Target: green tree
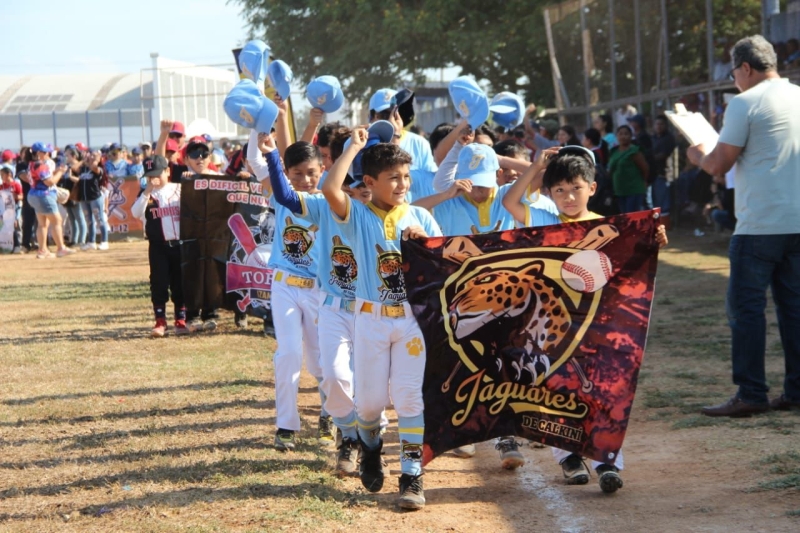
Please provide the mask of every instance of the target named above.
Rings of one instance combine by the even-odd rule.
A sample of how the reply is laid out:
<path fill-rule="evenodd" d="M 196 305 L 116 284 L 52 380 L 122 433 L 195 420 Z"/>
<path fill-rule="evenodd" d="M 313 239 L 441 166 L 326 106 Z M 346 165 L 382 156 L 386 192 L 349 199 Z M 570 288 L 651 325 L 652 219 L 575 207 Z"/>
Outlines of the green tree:
<path fill-rule="evenodd" d="M 553 94 L 542 12 L 549 0 L 510 0 L 494 3 L 476 0 L 416 0 L 394 1 L 340 0 L 231 0 L 241 5 L 253 37 L 262 38 L 270 45 L 274 56 L 285 60 L 304 84 L 321 74 L 337 75 L 349 97 L 365 97 L 380 87 L 415 86 L 423 80 L 423 70 L 455 66 L 461 67 L 462 72 L 489 81 L 493 92 L 508 90 L 522 93 L 527 100 L 552 104 Z"/>

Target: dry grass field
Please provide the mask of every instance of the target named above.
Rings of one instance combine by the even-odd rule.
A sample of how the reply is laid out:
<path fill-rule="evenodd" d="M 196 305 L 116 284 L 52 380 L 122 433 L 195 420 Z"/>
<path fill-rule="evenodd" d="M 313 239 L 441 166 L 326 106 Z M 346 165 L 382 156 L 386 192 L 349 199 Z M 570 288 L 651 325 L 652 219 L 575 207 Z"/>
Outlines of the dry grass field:
<path fill-rule="evenodd" d="M 41 261 L 29 256 L 0 256 L 0 303 L 4 324 L 0 344 L 0 531 L 154 531 L 354 531 L 473 532 L 739 531 L 800 532 L 800 413 L 772 413 L 744 420 L 713 420 L 698 415 L 698 407 L 726 399 L 734 390 L 730 382 L 729 335 L 723 308 L 727 276 L 726 237 L 715 234 L 700 238 L 677 230 L 661 257 L 649 339 L 625 450 L 624 488 L 612 496 L 602 495 L 594 477 L 586 487 L 566 487 L 548 449 L 524 448 L 528 463 L 516 472 L 502 471 L 492 443 L 480 444 L 475 458 L 465 460 L 445 455 L 430 464 L 424 477 L 428 507 L 414 514 L 395 510 L 396 481 L 390 480 L 380 495 L 365 493 L 357 479 L 341 480 L 332 475 L 334 452 L 319 447 L 314 437 L 319 399 L 312 378 L 303 374 L 300 400 L 304 426 L 297 451 L 283 454 L 274 450 L 273 339 L 265 339 L 254 319 L 247 331 L 234 328 L 232 314 L 224 314 L 217 332 L 185 338 L 150 339 L 151 313 L 147 282 L 146 243 L 115 244 L 109 252 L 81 253 L 71 258 Z M 767 365 L 773 394 L 781 391 L 783 360 L 774 313 L 770 311 Z M 399 475 L 396 434 L 387 434 L 387 457 L 393 476 Z"/>

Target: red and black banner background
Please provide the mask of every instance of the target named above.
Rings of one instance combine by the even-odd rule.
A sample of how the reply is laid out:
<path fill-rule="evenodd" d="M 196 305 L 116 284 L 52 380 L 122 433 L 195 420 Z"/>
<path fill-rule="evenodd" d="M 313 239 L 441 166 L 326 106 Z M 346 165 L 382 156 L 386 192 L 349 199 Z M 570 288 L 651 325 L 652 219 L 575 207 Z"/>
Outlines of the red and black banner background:
<path fill-rule="evenodd" d="M 262 195 L 260 183 L 253 177 L 245 179 L 223 175 L 197 175 L 181 180 L 181 251 L 185 301 L 188 309 L 210 309 L 223 308 L 243 311 L 262 318 L 269 306 L 269 294 L 271 287 L 271 271 L 262 267 L 250 266 L 241 241 L 231 230 L 231 218 L 241 219 L 244 235 L 251 244 L 250 248 L 270 248 L 274 229 L 274 217 L 269 217 L 268 199 Z M 241 279 L 232 277 L 232 273 L 238 273 Z"/>
<path fill-rule="evenodd" d="M 401 243 L 408 297 L 425 339 L 427 358 L 423 391 L 425 407 L 425 462 L 453 448 L 513 434 L 612 464 L 624 440 L 645 346 L 656 274 L 658 246 L 655 241 L 658 210 L 589 221 L 469 236 L 435 238 Z"/>

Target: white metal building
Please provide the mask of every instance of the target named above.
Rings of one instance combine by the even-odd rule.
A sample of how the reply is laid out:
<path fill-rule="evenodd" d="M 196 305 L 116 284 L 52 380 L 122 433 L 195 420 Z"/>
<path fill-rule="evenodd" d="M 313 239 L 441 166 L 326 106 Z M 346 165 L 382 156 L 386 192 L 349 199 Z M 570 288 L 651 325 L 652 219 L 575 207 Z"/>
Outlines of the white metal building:
<path fill-rule="evenodd" d="M 81 141 L 94 148 L 113 141 L 131 145 L 157 139 L 160 119 L 167 118 L 183 122 L 189 135 L 207 133 L 216 138 L 237 135 L 236 126 L 223 114 L 222 101 L 239 78 L 232 60 L 230 65 L 201 66 L 167 59 L 151 54 L 153 66 L 136 73 L 59 75 L 37 74 L 22 76 L 0 76 L 0 147 L 17 150 L 21 145 L 29 145 L 36 141 L 50 142 L 60 146 Z"/>

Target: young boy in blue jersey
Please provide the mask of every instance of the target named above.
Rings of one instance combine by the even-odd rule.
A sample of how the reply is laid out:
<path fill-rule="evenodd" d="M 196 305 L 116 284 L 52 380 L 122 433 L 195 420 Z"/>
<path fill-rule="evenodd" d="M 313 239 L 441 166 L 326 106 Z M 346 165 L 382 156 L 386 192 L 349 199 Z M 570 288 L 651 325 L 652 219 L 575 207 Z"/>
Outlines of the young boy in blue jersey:
<path fill-rule="evenodd" d="M 357 430 L 355 406 L 353 399 L 353 372 L 351 362 L 354 334 L 355 291 L 358 274 L 358 267 L 351 247 L 341 225 L 335 220 L 326 200 L 323 195 L 298 192 L 291 189 L 281 166 L 280 159 L 273 140 L 268 136 L 264 136 L 264 142 L 260 142 L 259 147 L 266 156 L 274 199 L 281 205 L 289 209 L 296 215 L 318 226 L 317 239 L 319 258 L 317 277 L 321 292 L 318 326 L 321 365 L 323 378 L 320 385 L 325 399 L 324 409 L 333 417 L 333 421 L 342 433 L 342 441 L 339 447 L 336 469 L 340 476 L 357 475 L 357 461 L 360 448 Z M 379 121 L 370 128 L 375 131 L 370 140 L 373 144 L 392 141 L 394 129 L 388 122 Z M 338 159 L 343 148 L 339 146 L 332 160 Z M 354 171 L 355 179 L 361 179 L 361 173 Z"/>
<path fill-rule="evenodd" d="M 498 189 L 496 185 L 497 173 L 500 168 L 496 153 L 488 145 L 472 143 L 463 147 L 459 154 L 454 183 L 447 191 L 415 201 L 414 204 L 432 210 L 435 219 L 446 236 L 468 235 L 513 229 L 514 220 L 502 204 L 502 193 L 498 195 Z"/>
<path fill-rule="evenodd" d="M 370 122 L 385 120 L 391 123 L 395 129 L 395 134 L 400 148 L 411 155 L 412 161 L 410 165 L 411 185 L 406 195 L 406 199 L 410 202 L 430 195 L 435 192 L 432 187 L 433 177 L 437 168 L 429 142 L 421 136 L 410 131 L 403 129 L 405 125 L 400 113 L 400 107 L 409 103 L 405 101 L 398 101 L 397 96 L 401 93 L 406 98 L 413 98 L 413 93 L 407 90 L 397 91 L 393 89 L 386 88 L 376 91 L 370 99 Z"/>
<path fill-rule="evenodd" d="M 497 153 L 496 147 L 484 136 L 470 129 L 466 121 L 462 120 L 447 136 L 441 143 L 451 146 L 434 177 L 433 188 L 438 193 L 446 193 L 456 182 L 461 153 L 465 148 L 474 144 L 490 146 Z M 533 167 L 528 158 L 523 156 L 518 152 L 510 151 L 512 155 L 500 154 L 496 156 L 498 164 L 496 171 L 496 180 L 497 188 L 495 199 L 498 205 L 502 205 L 502 201 L 516 177 Z M 527 191 L 526 202 L 539 208 L 557 215 L 557 208 L 550 198 L 540 193 L 539 188 L 529 187 Z"/>
<path fill-rule="evenodd" d="M 337 221 L 350 241 L 359 267 L 359 281 L 356 287 L 354 357 L 357 423 L 361 447 L 360 479 L 365 488 L 373 493 L 382 489 L 386 472 L 381 456 L 383 443 L 380 432 L 380 413 L 392 398 L 398 417 L 398 427 L 401 444 L 401 469 L 399 507 L 407 509 L 421 509 L 425 504 L 421 475 L 424 424 L 422 390 L 426 355 L 423 336 L 407 302 L 399 240 L 442 235 L 432 216 L 426 210 L 406 204 L 406 194 L 409 189 L 411 156 L 394 144 L 377 144 L 365 150 L 361 157 L 363 180 L 372 193 L 372 200 L 365 205 L 351 199 L 342 189 L 348 169 L 369 140 L 366 128 L 354 128 L 350 144 L 330 170 L 322 190 Z"/>
<path fill-rule="evenodd" d="M 286 451 L 295 449 L 295 433 L 301 426 L 297 405 L 299 382 L 304 356 L 307 370 L 318 382 L 322 381 L 317 325 L 320 294 L 316 282 L 318 256 L 317 226 L 271 198 L 270 206 L 275 209 L 276 232 L 268 267 L 273 269 L 271 300 L 272 314 L 278 347 L 274 355 L 277 426 L 274 444 L 277 449 Z M 294 191 L 318 195 L 317 185 L 324 169 L 319 150 L 312 144 L 301 141 L 288 146 L 285 142 L 288 126 L 285 104 L 280 104 L 278 118 L 275 124 L 277 144 L 284 147 L 283 158 L 287 176 Z M 263 195 L 271 195 L 269 167 L 258 148 L 266 148 L 266 137 L 270 135 L 252 130 L 248 145 L 247 160 L 261 184 Z M 319 421 L 318 436 L 321 442 L 333 442 L 333 430 L 331 421 L 324 409 L 324 396 L 321 391 L 323 407 Z"/>
<path fill-rule="evenodd" d="M 588 209 L 589 200 L 596 190 L 595 175 L 595 160 L 592 151 L 580 146 L 569 145 L 561 148 L 550 148 L 540 152 L 531 168 L 513 184 L 503 200 L 503 204 L 519 223 L 527 227 L 534 227 L 604 218 Z M 561 464 L 566 483 L 572 485 L 582 485 L 588 483 L 589 473 L 580 455 L 552 447 L 554 458 Z M 612 494 L 624 485 L 619 473 L 625 465 L 621 449 L 612 465 L 592 460 L 591 465 L 598 475 L 601 491 Z M 559 210 L 558 216 L 533 206 L 523 201 L 524 192 L 531 186 L 538 188 L 541 183 L 548 192 Z M 661 248 L 668 243 L 664 224 L 657 227 L 656 240 Z"/>

